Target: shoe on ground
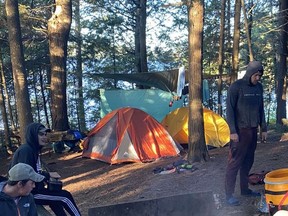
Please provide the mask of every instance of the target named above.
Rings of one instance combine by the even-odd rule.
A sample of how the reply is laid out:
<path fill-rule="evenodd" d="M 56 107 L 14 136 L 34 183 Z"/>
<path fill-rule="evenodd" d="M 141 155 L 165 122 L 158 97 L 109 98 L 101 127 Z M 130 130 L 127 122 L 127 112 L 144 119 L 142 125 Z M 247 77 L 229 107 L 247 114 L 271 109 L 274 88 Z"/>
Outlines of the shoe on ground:
<path fill-rule="evenodd" d="M 229 198 L 228 197 L 226 201 L 227 203 L 227 204 L 232 206 L 236 206 L 240 205 L 240 203 L 238 199 L 232 196 Z"/>
<path fill-rule="evenodd" d="M 254 197 L 260 197 L 261 195 L 261 193 L 254 191 L 249 189 L 247 192 L 241 192 L 242 197 L 243 196 Z"/>

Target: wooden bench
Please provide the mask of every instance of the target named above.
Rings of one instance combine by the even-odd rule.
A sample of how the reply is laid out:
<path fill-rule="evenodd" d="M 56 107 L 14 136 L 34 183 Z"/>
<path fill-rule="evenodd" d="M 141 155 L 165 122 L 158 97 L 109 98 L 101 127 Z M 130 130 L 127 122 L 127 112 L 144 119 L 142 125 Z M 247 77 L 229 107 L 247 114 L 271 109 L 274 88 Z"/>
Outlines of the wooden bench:
<path fill-rule="evenodd" d="M 161 197 L 153 199 L 142 200 L 138 200 L 133 202 L 121 203 L 111 205 L 101 206 L 96 207 L 88 209 L 88 216 L 117 216 L 121 215 L 130 216 L 144 216 L 148 215 L 155 216 L 153 215 L 162 216 L 173 216 L 177 215 L 186 216 L 207 216 L 216 215 L 217 210 L 216 205 L 216 199 L 211 191 L 206 192 L 202 192 L 185 194 L 176 195 L 165 197 Z"/>
<path fill-rule="evenodd" d="M 52 216 L 52 215 L 44 206 L 40 205 L 36 205 L 38 216 Z"/>

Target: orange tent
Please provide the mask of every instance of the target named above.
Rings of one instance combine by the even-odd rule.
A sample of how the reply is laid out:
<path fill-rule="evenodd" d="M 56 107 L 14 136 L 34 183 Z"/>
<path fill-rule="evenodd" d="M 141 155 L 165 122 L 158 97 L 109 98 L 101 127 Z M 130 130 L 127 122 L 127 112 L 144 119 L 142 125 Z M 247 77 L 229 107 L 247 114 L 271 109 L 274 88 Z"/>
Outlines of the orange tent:
<path fill-rule="evenodd" d="M 177 144 L 175 143 L 173 139 L 162 125 L 150 115 L 140 109 L 132 108 L 120 108 L 109 113 L 91 130 L 83 144 L 83 152 L 82 157 L 86 157 L 103 161 L 112 164 L 124 162 L 142 162 L 154 160 L 161 157 L 170 156 L 176 156 L 180 151 Z"/>

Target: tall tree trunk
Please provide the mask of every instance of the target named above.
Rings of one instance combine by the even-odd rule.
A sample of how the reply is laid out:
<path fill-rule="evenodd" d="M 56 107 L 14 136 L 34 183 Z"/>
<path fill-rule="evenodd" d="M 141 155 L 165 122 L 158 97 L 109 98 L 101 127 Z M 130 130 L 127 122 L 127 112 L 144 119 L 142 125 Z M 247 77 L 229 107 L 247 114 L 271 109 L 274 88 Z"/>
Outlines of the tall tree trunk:
<path fill-rule="evenodd" d="M 66 75 L 67 45 L 68 41 L 72 18 L 72 7 L 71 0 L 55 0 L 55 10 L 48 22 L 48 28 L 49 48 L 51 68 L 51 101 L 52 123 L 52 129 L 62 131 L 69 129 L 69 126 L 67 112 L 67 101 L 66 90 L 67 84 Z"/>
<path fill-rule="evenodd" d="M 225 20 L 225 16 L 226 0 L 221 0 L 221 15 L 220 30 L 219 49 L 219 56 L 218 61 L 219 67 L 218 65 L 219 73 L 219 78 L 217 82 L 218 88 L 218 114 L 221 115 L 222 115 L 222 76 L 223 72 L 224 56 L 224 38 Z"/>
<path fill-rule="evenodd" d="M 204 9 L 204 5 L 203 0 L 188 0 L 188 21 L 189 25 L 188 29 L 189 53 L 189 69 L 188 73 L 189 81 L 189 122 L 188 126 L 189 136 L 188 158 L 187 158 L 190 163 L 204 161 L 202 160 L 207 160 L 208 156 L 207 148 L 205 143 L 204 128 L 203 112 L 202 99 L 202 57 L 203 31 Z"/>
<path fill-rule="evenodd" d="M 25 128 L 27 124 L 32 123 L 33 119 L 31 111 L 31 106 L 29 98 L 28 88 L 27 81 L 27 77 L 24 65 L 23 45 L 21 39 L 21 32 L 19 16 L 18 4 L 18 0 L 10 1 L 11 0 L 6 0 L 5 5 L 7 20 L 8 31 L 10 50 L 11 60 L 12 64 L 14 85 L 16 96 L 17 114 L 18 112 L 19 125 L 21 141 L 22 143 L 25 142 Z"/>
<path fill-rule="evenodd" d="M 3 80 L 4 75 L 4 71 L 2 53 L 2 49 L 0 45 L 0 74 L 1 72 L 0 81 L 0 103 L 2 118 L 4 125 L 4 131 L 5 145 L 7 150 L 11 149 L 12 145 L 12 143 L 10 137 L 10 133 L 8 120 L 6 108 L 4 92 L 4 81 L 6 80 Z"/>
<path fill-rule="evenodd" d="M 224 61 L 227 68 L 232 68 L 231 65 L 232 60 L 231 56 L 232 52 L 232 38 L 230 33 L 231 31 L 231 1 L 229 0 L 225 3 L 227 3 L 227 11 L 226 9 L 227 15 L 226 21 L 227 23 L 227 27 L 226 31 L 224 31 L 227 42 L 227 51 L 223 53 L 227 53 L 224 58 L 225 59 Z"/>
<path fill-rule="evenodd" d="M 249 10 L 248 17 L 248 31 L 250 38 L 250 42 L 252 39 L 252 35 L 253 19 L 253 13 L 252 9 L 254 8 L 254 4 L 253 0 L 249 0 L 248 5 L 248 12 Z M 253 45 L 251 41 L 251 50 L 253 53 Z M 254 55 L 253 56 L 253 60 L 255 60 Z M 251 61 L 250 57 L 249 60 L 250 61 Z"/>
<path fill-rule="evenodd" d="M 41 78 L 46 77 L 47 79 L 47 81 L 46 85 L 50 87 L 51 90 L 51 68 L 52 67 L 46 67 L 44 70 L 46 71 L 44 72 L 43 70 L 42 76 L 43 77 Z M 52 118 L 52 105 L 50 104 L 52 104 L 51 100 L 52 102 L 51 95 L 51 91 L 52 90 L 48 91 L 50 90 L 46 91 L 47 95 L 46 97 L 47 103 L 47 107 L 51 116 L 51 120 Z M 45 72 L 47 73 L 46 74 L 46 75 L 45 77 Z M 52 126 L 52 121 L 51 124 Z M 51 126 L 50 128 L 52 128 Z"/>
<path fill-rule="evenodd" d="M 45 85 L 43 79 L 43 71 L 45 70 L 41 69 L 39 79 L 40 80 L 41 94 L 43 102 L 43 107 L 45 115 L 46 123 L 47 127 L 50 128 L 49 118 L 48 115 L 47 106 L 47 102 L 45 94 L 45 90 L 44 85 Z"/>
<path fill-rule="evenodd" d="M 9 116 L 8 121 L 9 123 L 10 121 L 10 130 L 11 128 L 14 132 L 16 129 L 16 124 L 14 120 L 11 104 L 10 99 L 10 94 L 9 96 L 6 83 L 4 67 L 3 65 L 5 64 L 2 62 L 1 62 L 2 65 L 2 70 L 3 70 L 1 75 L 3 91 L 4 95 L 5 95 L 4 100 L 5 100 L 4 102 L 7 106 Z M 2 61 L 3 61 L 2 56 L 2 48 L 1 39 L 0 41 L 0 49 L 1 61 Z"/>
<path fill-rule="evenodd" d="M 37 75 L 33 69 L 32 76 L 33 74 L 33 86 L 35 101 L 36 105 L 37 117 L 37 122 L 40 122 L 41 121 L 40 112 L 40 108 L 39 101 L 37 93 L 37 85 L 35 84 L 39 83 L 37 81 Z"/>
<path fill-rule="evenodd" d="M 77 88 L 78 94 L 77 101 L 77 105 L 79 124 L 79 130 L 82 131 L 86 131 L 85 114 L 84 102 L 83 91 L 82 76 L 83 78 L 82 63 L 82 44 L 81 27 L 80 4 L 80 0 L 76 0 L 75 3 L 75 14 L 76 20 L 75 22 L 76 26 L 77 50 L 77 58 L 76 56 L 77 62 L 76 76 L 78 85 Z"/>
<path fill-rule="evenodd" d="M 274 74 L 270 73 L 268 79 L 268 80 L 272 80 L 274 82 L 270 82 L 268 88 L 268 101 L 272 101 L 272 96 L 274 93 L 273 94 L 274 90 L 276 94 L 276 102 L 277 100 L 276 83 L 277 80 L 275 79 L 277 78 L 276 76 L 277 71 L 276 67 L 277 64 L 276 59 L 277 52 L 276 43 L 272 43 L 272 49 L 276 55 L 274 56 L 273 61 L 274 68 L 273 71 L 276 71 L 276 73 Z M 270 121 L 273 117 L 271 118 L 272 114 L 273 116 L 274 110 L 273 103 L 269 103 L 268 107 L 266 108 L 267 110 L 267 123 L 268 127 L 270 125 Z M 273 4 L 274 4 L 273 0 L 270 0 L 269 3 L 270 8 L 269 15 L 273 15 L 274 13 Z M 277 111 L 277 108 L 276 109 Z M 277 119 L 276 120 L 277 122 Z"/>
<path fill-rule="evenodd" d="M 235 0 L 235 6 L 234 25 L 234 29 L 233 42 L 232 61 L 232 69 L 231 78 L 231 82 L 234 82 L 236 79 L 237 81 L 237 75 L 239 68 L 239 51 L 240 33 L 240 22 L 241 4 L 241 0 Z"/>
<path fill-rule="evenodd" d="M 281 28 L 281 30 L 279 34 L 279 44 L 277 58 L 276 60 L 277 62 L 276 87 L 277 102 L 276 119 L 276 123 L 281 125 L 282 123 L 282 118 L 286 118 L 286 93 L 287 87 L 286 83 L 287 59 L 287 39 L 288 23 L 287 25 L 288 19 L 288 14 L 287 10 L 288 8 L 288 4 L 287 0 L 280 0 L 279 3 L 279 25 Z"/>
<path fill-rule="evenodd" d="M 136 4 L 136 14 L 135 35 L 135 46 L 136 66 L 137 72 L 141 73 L 142 72 L 148 72 L 147 59 L 146 37 L 146 22 L 147 16 L 146 12 L 147 0 L 137 0 L 135 4 Z M 140 85 L 139 88 L 147 88 L 147 87 Z"/>
<path fill-rule="evenodd" d="M 147 60 L 147 56 L 146 39 L 146 18 L 147 20 L 146 8 L 147 0 L 140 0 L 140 9 L 139 7 L 140 13 L 139 12 L 140 18 L 140 23 L 139 21 L 140 27 L 139 31 L 140 39 L 140 59 L 141 71 L 139 72 L 148 72 Z"/>
<path fill-rule="evenodd" d="M 249 61 L 253 61 L 254 60 L 253 49 L 252 51 L 251 35 L 251 31 L 252 25 L 251 23 L 249 24 L 246 11 L 244 0 L 241 0 L 242 9 L 244 17 L 244 22 L 246 31 L 247 43 L 248 48 L 249 52 Z"/>

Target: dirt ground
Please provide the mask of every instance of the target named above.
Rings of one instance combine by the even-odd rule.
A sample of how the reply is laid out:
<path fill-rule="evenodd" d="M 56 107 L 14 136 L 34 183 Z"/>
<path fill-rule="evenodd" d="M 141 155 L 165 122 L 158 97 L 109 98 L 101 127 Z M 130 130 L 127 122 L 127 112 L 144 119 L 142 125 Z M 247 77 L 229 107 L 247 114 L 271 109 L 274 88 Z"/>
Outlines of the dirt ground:
<path fill-rule="evenodd" d="M 228 151 L 228 147 L 215 149 L 209 150 L 210 159 L 206 162 L 193 165 L 198 169 L 193 171 L 189 170 L 180 172 L 174 172 L 167 174 L 154 174 L 153 169 L 161 167 L 166 167 L 186 157 L 185 151 L 181 156 L 170 158 L 165 158 L 149 163 L 131 163 L 116 165 L 111 165 L 95 160 L 82 158 L 80 153 L 67 153 L 58 154 L 51 152 L 43 155 L 43 159 L 51 170 L 60 173 L 61 179 L 64 183 L 64 188 L 72 193 L 83 215 L 88 215 L 88 209 L 93 207 L 118 203 L 129 202 L 188 193 L 212 191 L 214 195 L 219 200 L 216 204 L 217 208 L 215 215 L 218 216 L 242 216 L 265 215 L 257 210 L 257 205 L 261 198 L 248 198 L 239 195 L 239 184 L 238 182 L 235 195 L 241 202 L 240 206 L 233 207 L 225 205 L 224 188 L 224 178 Z M 258 143 L 254 165 L 251 172 L 269 171 L 281 168 L 287 168 L 287 163 L 288 141 L 279 142 L 281 134 L 275 134 L 269 131 L 267 143 Z M 5 158 L 1 157 L 0 175 L 5 175 L 10 158 Z M 260 192 L 264 191 L 264 185 L 258 185 L 250 187 Z"/>

